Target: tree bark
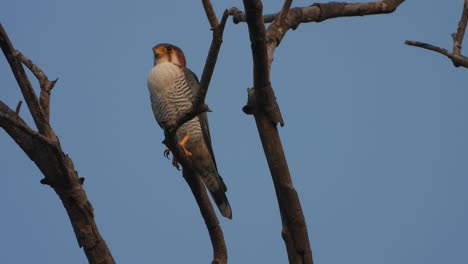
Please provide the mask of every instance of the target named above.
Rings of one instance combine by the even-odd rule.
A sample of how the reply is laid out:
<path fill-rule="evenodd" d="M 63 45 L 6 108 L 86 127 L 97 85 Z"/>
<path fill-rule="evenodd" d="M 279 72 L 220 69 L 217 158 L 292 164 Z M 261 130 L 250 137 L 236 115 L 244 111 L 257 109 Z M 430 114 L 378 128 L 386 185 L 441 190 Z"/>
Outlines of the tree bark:
<path fill-rule="evenodd" d="M 48 115 L 49 98 L 48 94 L 52 88 L 55 82 L 49 82 L 47 78 L 38 67 L 20 53 L 15 50 L 1 24 L 0 25 L 0 45 L 19 85 L 38 130 L 37 132 L 30 128 L 19 115 L 19 104 L 16 112 L 0 101 L 0 125 L 20 147 L 37 166 L 43 174 L 45 178 L 41 180 L 41 184 L 47 184 L 56 192 L 66 210 L 74 230 L 79 246 L 83 248 L 89 262 L 93 264 L 111 264 L 115 263 L 110 251 L 101 235 L 95 222 L 93 208 L 82 186 L 84 179 L 79 177 L 71 159 L 61 148 L 57 137 L 50 125 Z M 41 84 L 41 98 L 38 99 L 21 63 L 26 63 L 36 76 Z"/>
<path fill-rule="evenodd" d="M 282 236 L 285 242 L 289 260 L 290 263 L 305 264 L 309 264 L 313 263 L 312 256 L 305 219 L 302 210 L 298 195 L 294 188 L 285 156 L 277 128 L 278 123 L 282 124 L 283 122 L 270 82 L 269 71 L 269 62 L 266 39 L 266 32 L 262 16 L 262 5 L 261 1 L 244 0 L 246 18 L 249 29 L 254 67 L 254 85 L 253 92 L 248 93 L 250 94 L 247 107 L 254 116 L 259 134 L 274 184 L 282 222 Z"/>

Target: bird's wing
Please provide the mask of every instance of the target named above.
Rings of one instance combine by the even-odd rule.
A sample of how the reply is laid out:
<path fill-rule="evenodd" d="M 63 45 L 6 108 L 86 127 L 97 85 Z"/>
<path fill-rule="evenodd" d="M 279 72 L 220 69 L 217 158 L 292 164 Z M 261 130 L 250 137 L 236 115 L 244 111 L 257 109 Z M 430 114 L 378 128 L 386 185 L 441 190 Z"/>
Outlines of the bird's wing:
<path fill-rule="evenodd" d="M 205 142 L 207 145 L 211 155 L 213 159 L 214 160 L 214 152 L 213 154 L 211 139 L 207 115 L 206 113 L 201 113 L 203 114 L 198 115 L 198 117 L 202 131 Z M 190 69 L 186 68 L 185 67 L 184 73 L 186 77 L 187 83 L 188 84 L 192 91 L 193 98 L 195 98 L 196 94 L 198 93 L 199 87 L 199 82 L 198 78 L 195 73 L 193 73 Z M 216 162 L 214 161 L 215 165 L 216 167 Z"/>
<path fill-rule="evenodd" d="M 211 139 L 208 121 L 206 112 L 199 115 L 198 114 L 198 119 L 200 123 L 201 128 L 205 143 L 206 143 L 216 169 L 218 171 L 214 154 L 212 147 Z M 187 82 L 192 91 L 193 97 L 194 99 L 197 93 L 198 93 L 199 87 L 199 82 L 198 78 L 195 73 L 193 73 L 190 69 L 186 68 L 185 67 L 184 72 Z M 223 181 L 221 176 L 220 175 L 221 184 L 222 182 L 223 189 L 227 189 Z"/>
<path fill-rule="evenodd" d="M 159 105 L 158 107 L 159 102 L 156 97 L 156 96 L 151 93 L 150 96 L 151 104 L 154 116 L 159 126 L 164 129 L 164 128 L 160 119 L 161 119 L 159 113 L 158 115 L 158 111 Z"/>

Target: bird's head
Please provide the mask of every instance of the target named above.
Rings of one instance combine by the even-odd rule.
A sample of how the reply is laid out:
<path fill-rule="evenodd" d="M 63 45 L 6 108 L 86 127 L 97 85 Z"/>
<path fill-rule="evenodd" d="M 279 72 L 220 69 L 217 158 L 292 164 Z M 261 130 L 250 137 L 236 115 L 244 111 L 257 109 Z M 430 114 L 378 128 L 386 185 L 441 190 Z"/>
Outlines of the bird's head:
<path fill-rule="evenodd" d="M 154 58 L 154 65 L 156 65 L 162 63 L 171 63 L 176 65 L 180 67 L 184 67 L 186 66 L 186 62 L 185 57 L 181 49 L 176 46 L 170 44 L 164 43 L 160 43 L 162 44 L 158 44 L 153 48 Z"/>

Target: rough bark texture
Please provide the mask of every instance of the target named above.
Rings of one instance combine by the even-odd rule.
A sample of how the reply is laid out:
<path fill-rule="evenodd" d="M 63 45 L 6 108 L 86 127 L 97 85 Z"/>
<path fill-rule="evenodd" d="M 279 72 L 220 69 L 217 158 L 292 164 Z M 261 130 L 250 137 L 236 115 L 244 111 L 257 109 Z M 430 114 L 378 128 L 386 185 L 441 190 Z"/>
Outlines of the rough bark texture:
<path fill-rule="evenodd" d="M 350 3 L 340 2 L 318 3 L 305 7 L 299 7 L 291 8 L 287 14 L 286 20 L 290 28 L 295 29 L 300 23 L 317 22 L 321 22 L 332 18 L 354 16 L 374 15 L 378 14 L 393 13 L 399 5 L 406 0 L 384 0 L 365 3 Z M 237 10 L 233 16 L 233 23 L 246 22 L 246 14 Z M 270 23 L 274 21 L 280 13 L 268 14 L 263 16 L 264 23 Z"/>
<path fill-rule="evenodd" d="M 248 107 L 254 115 L 259 134 L 272 177 L 275 189 L 282 220 L 282 235 L 284 239 L 290 263 L 302 263 L 306 264 L 313 263 L 312 258 L 312 254 L 308 237 L 307 229 L 300 202 L 297 194 L 292 183 L 291 177 L 277 128 L 277 124 L 283 122 L 274 96 L 269 77 L 269 61 L 267 49 L 266 32 L 263 22 L 262 13 L 262 5 L 261 1 L 244 0 L 246 18 L 249 29 L 254 66 L 254 85 L 253 92 L 250 92 L 249 105 Z"/>
<path fill-rule="evenodd" d="M 324 4 L 317 4 L 307 7 L 291 8 L 292 0 L 286 0 L 283 5 L 282 10 L 277 14 L 262 16 L 262 2 L 244 0 L 245 14 L 238 10 L 234 10 L 233 19 L 235 23 L 243 21 L 247 22 L 249 29 L 254 66 L 254 88 L 249 90 L 248 104 L 242 109 L 248 114 L 254 115 L 258 130 L 273 180 L 277 197 L 283 225 L 282 234 L 287 250 L 290 263 L 313 263 L 312 255 L 305 220 L 298 195 L 293 185 L 277 128 L 278 123 L 283 126 L 283 120 L 270 81 L 269 76 L 275 50 L 289 29 L 296 29 L 300 23 L 311 22 L 319 22 L 332 18 L 350 16 L 358 16 L 389 13 L 394 11 L 405 0 L 388 0 L 366 3 L 342 3 L 332 2 Z M 266 31 L 264 22 L 271 23 Z"/>
<path fill-rule="evenodd" d="M 105 242 L 100 234 L 94 219 L 93 208 L 82 186 L 84 179 L 79 177 L 71 159 L 62 150 L 57 137 L 49 123 L 49 94 L 55 82 L 50 82 L 40 69 L 24 56 L 15 50 L 1 24 L 0 25 L 0 45 L 8 61 L 22 92 L 35 123 L 39 131 L 37 132 L 30 128 L 19 115 L 19 107 L 14 111 L 0 101 L 0 125 L 38 167 L 45 177 L 41 182 L 53 188 L 61 200 L 66 210 L 74 230 L 79 246 L 83 248 L 89 262 L 93 264 L 111 264 L 115 262 Z M 41 98 L 38 99 L 24 70 L 22 63 L 26 64 L 38 79 L 41 85 Z"/>

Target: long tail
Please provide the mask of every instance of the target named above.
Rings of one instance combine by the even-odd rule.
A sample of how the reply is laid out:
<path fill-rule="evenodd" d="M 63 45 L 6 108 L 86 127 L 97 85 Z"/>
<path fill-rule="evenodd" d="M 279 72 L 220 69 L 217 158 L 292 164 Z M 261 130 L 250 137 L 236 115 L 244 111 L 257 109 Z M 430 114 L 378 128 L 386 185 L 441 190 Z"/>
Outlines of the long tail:
<path fill-rule="evenodd" d="M 222 215 L 227 218 L 232 219 L 232 211 L 227 197 L 225 193 L 227 190 L 226 186 L 223 181 L 219 174 L 212 174 L 210 175 L 202 176 L 203 181 L 210 192 L 212 197 L 219 209 Z"/>
<path fill-rule="evenodd" d="M 226 196 L 225 192 L 223 189 L 219 189 L 213 192 L 210 191 L 211 195 L 212 196 L 222 215 L 227 218 L 232 219 L 232 211 L 227 197 Z"/>

